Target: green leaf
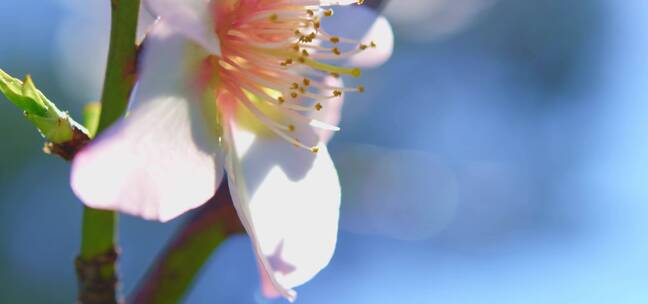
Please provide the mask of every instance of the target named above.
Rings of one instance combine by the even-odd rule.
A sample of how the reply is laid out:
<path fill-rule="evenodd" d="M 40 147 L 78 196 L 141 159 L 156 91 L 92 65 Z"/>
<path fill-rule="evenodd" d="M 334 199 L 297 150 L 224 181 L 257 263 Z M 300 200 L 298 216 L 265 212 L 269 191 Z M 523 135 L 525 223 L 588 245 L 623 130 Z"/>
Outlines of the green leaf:
<path fill-rule="evenodd" d="M 20 109 L 24 111 L 26 118 L 33 123 L 42 135 L 49 141 L 55 144 L 61 144 L 72 140 L 75 130 L 88 134 L 87 130 L 70 118 L 68 114 L 59 110 L 41 91 L 37 89 L 33 81 L 30 76 L 26 77 L 24 82 L 11 76 L 0 69 L 0 92 L 10 101 Z"/>

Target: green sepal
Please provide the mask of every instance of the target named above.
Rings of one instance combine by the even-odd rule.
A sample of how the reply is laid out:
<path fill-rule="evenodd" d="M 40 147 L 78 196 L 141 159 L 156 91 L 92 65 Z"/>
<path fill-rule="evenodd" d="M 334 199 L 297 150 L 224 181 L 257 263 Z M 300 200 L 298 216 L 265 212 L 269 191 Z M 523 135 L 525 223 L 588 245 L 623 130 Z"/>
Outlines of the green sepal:
<path fill-rule="evenodd" d="M 44 138 L 50 142 L 56 144 L 61 144 L 72 140 L 75 130 L 88 134 L 88 132 L 84 127 L 77 123 L 66 113 L 60 110 L 39 90 L 36 87 L 30 76 L 26 77 L 24 82 L 9 75 L 0 69 L 0 92 L 10 101 L 20 109 L 24 111 L 26 118 L 34 124 Z"/>
<path fill-rule="evenodd" d="M 47 115 L 48 107 L 46 103 L 52 104 L 36 87 L 30 75 L 27 75 L 23 83 L 22 91 L 23 95 L 27 100 L 32 107 L 38 111 L 43 111 L 35 114 Z"/>
<path fill-rule="evenodd" d="M 0 91 L 5 97 L 19 108 L 27 113 L 33 115 L 44 116 L 47 112 L 47 108 L 40 98 L 38 93 L 40 93 L 35 87 L 29 76 L 26 79 L 24 83 L 18 79 L 12 77 L 0 69 Z"/>
<path fill-rule="evenodd" d="M 83 114 L 84 120 L 84 125 L 88 131 L 89 138 L 94 138 L 98 129 L 101 111 L 101 102 L 92 102 L 85 105 Z"/>
<path fill-rule="evenodd" d="M 64 113 L 59 117 L 46 116 L 44 117 L 26 114 L 27 119 L 35 125 L 43 137 L 49 141 L 56 144 L 64 143 L 71 140 L 73 135 L 73 129 L 72 125 L 73 123 L 68 115 Z"/>

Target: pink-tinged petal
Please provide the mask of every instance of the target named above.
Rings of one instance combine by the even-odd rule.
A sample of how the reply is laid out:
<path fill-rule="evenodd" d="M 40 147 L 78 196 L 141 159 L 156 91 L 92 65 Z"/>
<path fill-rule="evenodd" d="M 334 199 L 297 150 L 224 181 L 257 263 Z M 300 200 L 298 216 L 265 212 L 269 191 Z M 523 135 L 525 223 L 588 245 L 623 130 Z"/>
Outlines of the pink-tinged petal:
<path fill-rule="evenodd" d="M 265 270 L 265 264 L 257 256 L 257 265 L 259 270 L 260 282 L 260 286 L 261 292 L 263 296 L 270 299 L 275 298 L 282 297 L 282 295 L 275 286 L 277 284 L 275 280 L 269 276 L 269 272 Z M 288 290 L 289 295 L 287 299 L 292 302 L 297 299 L 296 298 L 297 293 L 292 290 Z"/>
<path fill-rule="evenodd" d="M 230 122 L 225 131 L 225 139 L 228 144 L 226 163 L 232 197 L 240 217 L 251 239 L 258 257 L 262 282 L 262 290 L 267 297 L 280 295 L 293 302 L 297 294 L 291 289 L 303 284 L 315 276 L 330 261 L 336 244 L 340 202 L 340 186 L 336 170 L 325 146 L 321 147 L 317 154 L 295 147 L 278 137 L 257 137 Z"/>
<path fill-rule="evenodd" d="M 375 67 L 383 64 L 391 57 L 394 47 L 394 36 L 392 28 L 388 20 L 373 10 L 366 6 L 353 6 L 336 8 L 333 17 L 322 19 L 323 28 L 331 34 L 355 40 L 367 45 L 371 45 L 375 42 L 375 47 L 369 47 L 364 51 L 352 56 L 349 60 L 349 64 L 358 67 Z"/>
<path fill-rule="evenodd" d="M 147 219 L 165 221 L 172 219 L 183 213 L 204 203 L 214 194 L 222 178 L 223 172 L 215 138 L 205 127 L 200 112 L 200 102 L 187 87 L 182 73 L 192 61 L 186 55 L 192 47 L 191 43 L 180 35 L 172 33 L 163 23 L 158 23 L 149 35 L 144 52 L 140 79 L 133 97 L 134 106 L 128 117 L 106 131 L 76 156 L 72 165 L 71 183 L 73 191 L 88 207 L 116 210 Z"/>
<path fill-rule="evenodd" d="M 221 54 L 220 43 L 214 31 L 214 13 L 211 0 L 145 0 L 144 7 L 154 16 L 158 16 L 171 26 L 175 30 L 199 44 L 212 54 L 220 56 Z"/>

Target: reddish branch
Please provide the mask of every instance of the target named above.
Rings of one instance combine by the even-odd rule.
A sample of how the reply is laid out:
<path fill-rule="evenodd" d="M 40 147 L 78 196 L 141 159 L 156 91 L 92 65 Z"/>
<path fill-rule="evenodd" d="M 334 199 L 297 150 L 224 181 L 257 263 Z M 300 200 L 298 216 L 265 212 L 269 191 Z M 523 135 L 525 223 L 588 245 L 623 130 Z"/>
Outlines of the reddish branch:
<path fill-rule="evenodd" d="M 79 289 L 83 291 L 78 294 L 78 303 L 116 303 L 120 302 L 116 297 L 116 291 L 118 284 L 117 276 L 114 270 L 114 266 L 118 257 L 118 252 L 113 249 L 105 253 L 97 256 L 92 259 L 88 260 L 78 257 L 75 261 L 75 266 L 79 284 Z"/>
<path fill-rule="evenodd" d="M 139 288 L 130 296 L 129 303 L 175 303 L 179 302 L 191 286 L 196 276 L 216 248 L 231 235 L 245 233 L 233 206 L 227 184 L 223 181 L 223 185 L 212 199 L 202 207 L 198 209 L 172 239 L 167 247 L 139 284 Z"/>
<path fill-rule="evenodd" d="M 76 153 L 82 149 L 86 144 L 90 142 L 90 139 L 86 133 L 76 128 L 73 129 L 72 139 L 66 142 L 58 144 L 52 143 L 50 142 L 46 143 L 43 149 L 45 153 L 54 155 L 58 155 L 64 159 L 68 161 L 72 160 Z"/>

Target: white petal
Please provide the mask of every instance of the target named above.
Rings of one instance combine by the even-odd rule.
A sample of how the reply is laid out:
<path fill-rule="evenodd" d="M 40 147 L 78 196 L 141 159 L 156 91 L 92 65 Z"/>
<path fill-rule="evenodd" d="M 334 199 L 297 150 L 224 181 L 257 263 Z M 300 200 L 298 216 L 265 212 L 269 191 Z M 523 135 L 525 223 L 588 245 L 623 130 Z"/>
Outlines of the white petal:
<path fill-rule="evenodd" d="M 387 61 L 392 55 L 394 46 L 394 35 L 390 24 L 387 19 L 368 7 L 360 6 L 352 6 L 336 8 L 333 17 L 322 19 L 323 27 L 330 34 L 359 41 L 364 44 L 370 45 L 372 41 L 376 44 L 376 48 L 369 48 L 362 52 L 351 57 L 349 61 L 351 65 L 361 67 L 373 67 L 381 65 Z"/>
<path fill-rule="evenodd" d="M 307 282 L 329 263 L 336 245 L 340 200 L 340 186 L 336 170 L 325 146 L 316 154 L 293 146 L 281 139 L 274 137 L 257 137 L 244 155 L 236 152 L 235 145 L 229 144 L 226 162 L 232 196 L 239 215 L 251 238 L 259 260 L 264 294 L 268 296 L 282 295 L 290 300 L 294 300 L 295 294 L 292 288 Z M 227 142 L 235 142 L 240 138 L 246 140 L 250 138 L 250 132 L 238 129 L 232 122 L 225 132 Z"/>
<path fill-rule="evenodd" d="M 210 0 L 144 0 L 145 8 L 149 10 L 152 15 L 160 17 L 166 22 L 175 30 L 185 35 L 199 44 L 213 54 L 220 56 L 221 52 L 220 48 L 220 44 L 214 30 L 214 13 Z"/>
<path fill-rule="evenodd" d="M 357 4 L 358 2 L 358 0 L 321 0 L 319 1 L 321 6 L 325 6 L 344 5 L 348 5 Z"/>
<path fill-rule="evenodd" d="M 172 33 L 161 23 L 150 33 L 143 59 L 140 80 L 133 98 L 135 105 L 129 116 L 112 127 L 76 156 L 73 163 L 71 181 L 73 190 L 84 203 L 92 208 L 117 210 L 148 219 L 167 221 L 206 202 L 215 192 L 223 174 L 214 138 L 205 127 L 199 114 L 200 102 L 187 90 L 183 74 L 189 61 L 185 57 L 191 44 L 181 36 Z"/>
<path fill-rule="evenodd" d="M 155 16 L 151 15 L 151 12 L 145 9 L 140 9 L 139 18 L 138 16 L 137 36 L 136 34 L 138 44 L 142 42 L 147 34 L 151 29 L 156 20 Z"/>

